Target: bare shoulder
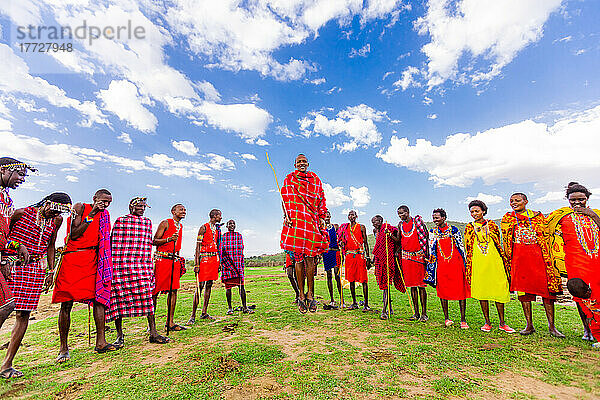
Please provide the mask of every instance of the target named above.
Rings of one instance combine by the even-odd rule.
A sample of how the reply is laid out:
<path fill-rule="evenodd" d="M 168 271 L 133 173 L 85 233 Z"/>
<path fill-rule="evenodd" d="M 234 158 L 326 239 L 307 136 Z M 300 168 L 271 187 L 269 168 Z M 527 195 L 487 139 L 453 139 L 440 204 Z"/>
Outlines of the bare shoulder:
<path fill-rule="evenodd" d="M 73 209 L 78 215 L 82 215 L 84 210 L 85 206 L 84 204 L 79 202 L 80 203 L 76 203 L 73 207 Z"/>

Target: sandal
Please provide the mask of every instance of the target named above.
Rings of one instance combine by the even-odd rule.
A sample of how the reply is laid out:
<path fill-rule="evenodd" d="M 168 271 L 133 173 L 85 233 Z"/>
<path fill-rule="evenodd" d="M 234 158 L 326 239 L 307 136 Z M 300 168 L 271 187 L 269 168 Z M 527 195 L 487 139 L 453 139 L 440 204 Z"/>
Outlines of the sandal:
<path fill-rule="evenodd" d="M 200 319 L 215 320 L 215 317 L 213 317 L 206 313 L 207 314 L 203 314 L 198 318 Z"/>
<path fill-rule="evenodd" d="M 25 376 L 22 372 L 15 369 L 11 367 L 4 370 L 0 372 L 0 377 L 5 379 L 18 378 Z"/>
<path fill-rule="evenodd" d="M 186 324 L 186 325 L 190 326 L 195 324 L 196 321 L 195 318 L 190 318 Z"/>
<path fill-rule="evenodd" d="M 234 313 L 233 309 L 228 309 L 228 312 L 227 310 L 226 315 L 233 315 Z"/>
<path fill-rule="evenodd" d="M 309 311 L 312 313 L 316 312 L 317 308 L 317 303 L 313 298 L 309 303 Z"/>
<path fill-rule="evenodd" d="M 420 319 L 420 315 L 419 314 L 415 314 L 407 319 L 410 321 L 418 321 Z"/>
<path fill-rule="evenodd" d="M 124 338 L 122 337 L 118 338 L 117 339 L 113 344 L 118 349 L 124 347 Z"/>
<path fill-rule="evenodd" d="M 101 354 L 109 352 L 117 351 L 118 349 L 115 345 L 111 344 L 108 344 L 102 348 L 96 347 L 94 349 L 97 353 Z"/>
<path fill-rule="evenodd" d="M 300 300 L 299 298 L 298 303 L 298 308 L 300 313 L 302 314 L 306 314 L 308 310 L 305 300 Z"/>
<path fill-rule="evenodd" d="M 247 308 L 243 310 L 243 313 L 246 314 L 252 314 L 256 312 L 254 310 L 250 308 Z"/>
<path fill-rule="evenodd" d="M 429 317 L 425 314 L 423 314 L 419 319 L 420 322 L 425 322 L 429 320 Z"/>
<path fill-rule="evenodd" d="M 170 342 L 172 340 L 169 338 L 161 335 L 158 335 L 154 336 L 150 336 L 149 341 L 150 343 L 161 344 L 165 344 Z"/>
<path fill-rule="evenodd" d="M 369 306 L 364 306 L 362 310 L 363 313 L 365 313 L 373 311 Z"/>
<path fill-rule="evenodd" d="M 59 354 L 59 355 L 56 360 L 56 363 L 60 363 L 58 364 L 64 363 L 70 360 L 70 354 L 68 350 L 66 353 Z"/>
<path fill-rule="evenodd" d="M 359 308 L 359 306 L 355 303 L 354 303 L 347 308 L 349 310 L 355 310 Z"/>
<path fill-rule="evenodd" d="M 182 331 L 188 329 L 188 328 L 181 326 L 177 324 L 175 324 L 167 329 L 170 331 Z M 201 316 L 200 318 L 202 318 Z"/>

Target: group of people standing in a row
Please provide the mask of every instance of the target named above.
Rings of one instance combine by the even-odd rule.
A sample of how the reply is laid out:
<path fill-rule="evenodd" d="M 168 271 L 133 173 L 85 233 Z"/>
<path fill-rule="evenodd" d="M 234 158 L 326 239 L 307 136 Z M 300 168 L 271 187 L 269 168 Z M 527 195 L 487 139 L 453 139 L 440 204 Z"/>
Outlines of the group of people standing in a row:
<path fill-rule="evenodd" d="M 388 281 L 403 293 L 409 288 L 414 314 L 410 320 L 428 321 L 426 283 L 435 287 L 444 313 L 446 327 L 453 325 L 448 309 L 449 300 L 459 301 L 461 329 L 469 329 L 466 319 L 466 298 L 479 299 L 485 322 L 481 330 L 488 333 L 493 329 L 489 314 L 489 301 L 495 302 L 499 318 L 499 329 L 510 334 L 516 331 L 505 323 L 504 306 L 510 299 L 510 291 L 517 292 L 527 324 L 520 334 L 527 335 L 535 332 L 532 320 L 532 303 L 538 295 L 543 299 L 550 335 L 561 338 L 565 336 L 554 325 L 554 304 L 558 294 L 562 293 L 561 274 L 568 276 L 568 289 L 575 299 L 584 327 L 584 340 L 600 339 L 600 297 L 600 245 L 599 241 L 600 211 L 589 208 L 587 202 L 591 194 L 585 187 L 575 182 L 569 184 L 565 193 L 570 206 L 558 209 L 547 216 L 527 209 L 528 199 L 524 193 L 515 193 L 509 198 L 512 211 L 503 216 L 500 227 L 492 220 L 486 219 L 487 205 L 481 200 L 471 201 L 468 206 L 473 221 L 467 224 L 463 235 L 457 227 L 446 223 L 447 213 L 442 207 L 432 211 L 435 228 L 428 230 L 420 216 L 411 217 L 409 208 L 403 205 L 398 208 L 399 223 L 397 227 L 384 223 L 383 216 L 377 215 L 371 219 L 376 241 L 370 256 L 366 227 L 357 222 L 357 213 L 351 210 L 348 215 L 349 222 L 338 226 L 331 223 L 321 182 L 316 174 L 308 170 L 308 160 L 302 153 L 295 159 L 295 171 L 287 175 L 281 189 L 284 223 L 281 236 L 281 246 L 286 253 L 288 275 L 297 295 L 296 302 L 301 313 L 314 312 L 317 306 L 314 296 L 314 277 L 317 264 L 322 257 L 327 276 L 331 302 L 323 308 L 337 308 L 333 294 L 333 276 L 343 305 L 343 295 L 339 269 L 344 268 L 344 279 L 350 283 L 352 302 L 348 309 L 357 309 L 355 282 L 362 283 L 364 296 L 363 311 L 369 311 L 367 269 L 374 263 L 378 286 L 383 292 L 383 307 L 380 317 L 388 320 L 391 310 Z"/>
<path fill-rule="evenodd" d="M 81 203 L 72 204 L 70 195 L 61 192 L 53 193 L 32 206 L 16 209 L 8 192 L 23 183 L 29 171 L 36 171 L 30 165 L 8 157 L 2 157 L 0 164 L 0 328 L 12 311 L 16 310 L 16 321 L 4 361 L 0 367 L 0 378 L 15 378 L 24 375 L 11 365 L 27 329 L 31 311 L 36 309 L 42 293 L 53 287 L 52 302 L 61 304 L 58 320 L 60 343 L 58 363 L 70 360 L 68 340 L 73 302 L 83 302 L 92 307 L 96 331 L 95 351 L 99 353 L 114 351 L 124 346 L 123 318 L 146 316 L 148 321 L 149 342 L 161 344 L 169 343 L 169 331 L 179 331 L 186 328 L 174 323 L 174 313 L 181 276 L 186 272 L 185 261 L 180 255 L 183 227 L 181 221 L 186 217 L 186 208 L 181 204 L 174 205 L 171 210 L 172 217 L 162 221 L 154 235 L 151 220 L 143 215 L 148 206 L 146 197 L 134 197 L 129 203 L 129 213 L 116 219 L 112 229 L 108 209 L 113 199 L 109 190 L 101 189 L 94 194 L 91 204 Z M 243 242 L 241 234 L 235 231 L 235 221 L 229 220 L 225 234 L 220 231 L 221 211 L 214 209 L 209 212 L 210 221 L 199 228 L 195 256 L 195 294 L 192 314 L 188 324 L 194 323 L 201 293 L 204 288 L 204 302 L 200 319 L 214 319 L 207 312 L 213 281 L 218 279 L 219 271 L 227 292 L 228 314 L 233 314 L 231 302 L 231 288 L 239 286 L 243 313 L 253 313 L 245 304 Z M 154 313 L 159 293 L 167 293 L 167 336 L 158 334 Z M 57 255 L 56 240 L 58 231 L 63 222 L 62 214 L 69 214 L 64 248 Z M 109 344 L 105 337 L 105 323 L 115 321 L 117 340 Z"/>

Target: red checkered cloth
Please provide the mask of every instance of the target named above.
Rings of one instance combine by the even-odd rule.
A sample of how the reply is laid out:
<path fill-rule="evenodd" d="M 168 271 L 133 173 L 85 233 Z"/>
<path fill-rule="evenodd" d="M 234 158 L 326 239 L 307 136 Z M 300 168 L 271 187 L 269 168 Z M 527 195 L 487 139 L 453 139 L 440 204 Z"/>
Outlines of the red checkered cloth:
<path fill-rule="evenodd" d="M 396 232 L 397 228 L 384 222 L 380 228 L 376 235 L 376 241 L 373 249 L 373 253 L 375 265 L 375 274 L 377 279 L 378 285 L 381 290 L 388 290 L 388 278 L 393 281 L 395 288 L 402 292 L 406 291 L 400 271 L 397 266 L 395 258 L 395 243 L 390 235 Z"/>
<path fill-rule="evenodd" d="M 428 230 L 420 215 L 416 215 L 413 219 L 413 223 L 415 223 L 418 236 L 419 243 L 424 254 L 427 254 L 428 250 Z"/>
<path fill-rule="evenodd" d="M 221 263 L 220 267 L 221 271 L 221 280 L 224 281 L 236 278 L 241 278 L 241 284 L 243 284 L 244 272 L 244 260 L 243 251 L 244 247 L 242 235 L 237 232 L 225 232 L 222 236 L 220 244 L 220 259 Z"/>
<path fill-rule="evenodd" d="M 327 231 L 320 227 L 320 219 L 324 219 L 327 211 L 325 198 L 321 182 L 317 175 L 310 171 L 304 172 L 295 171 L 286 176 L 281 189 L 281 193 L 286 211 L 293 224 L 291 227 L 284 224 L 281 235 L 281 249 L 308 256 L 316 256 L 326 251 L 329 246 L 329 237 Z"/>
<path fill-rule="evenodd" d="M 118 318 L 150 315 L 154 313 L 152 294 L 154 287 L 154 274 L 152 258 L 152 224 L 149 218 L 130 215 L 119 217 L 115 222 L 111 235 L 112 249 L 112 281 L 110 299 L 110 307 L 106 315 L 106 320 L 111 321 Z"/>
<path fill-rule="evenodd" d="M 12 200 L 8 194 L 8 189 L 4 189 L 0 188 L 0 252 L 5 250 L 6 245 L 8 241 L 10 216 L 14 210 L 12 206 Z M 13 296 L 3 274 L 0 271 L 0 308 L 13 302 Z M 0 253 L 0 261 L 2 258 L 2 254 Z"/>
<path fill-rule="evenodd" d="M 9 236 L 9 240 L 14 240 L 25 246 L 28 250 L 31 261 L 27 265 L 15 266 L 9 284 L 10 288 L 13 293 L 15 301 L 15 310 L 31 311 L 36 309 L 38 304 L 45 277 L 45 270 L 42 266 L 39 260 L 46 254 L 49 242 L 56 227 L 53 219 L 45 221 L 39 225 L 36 222 L 38 212 L 38 208 L 32 207 L 24 208 L 23 214 L 13 227 Z"/>

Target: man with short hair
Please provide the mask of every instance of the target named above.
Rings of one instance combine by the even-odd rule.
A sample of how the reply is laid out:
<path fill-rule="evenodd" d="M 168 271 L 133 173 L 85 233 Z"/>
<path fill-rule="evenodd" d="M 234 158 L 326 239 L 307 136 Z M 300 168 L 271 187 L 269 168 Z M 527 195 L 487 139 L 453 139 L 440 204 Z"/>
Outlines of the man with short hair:
<path fill-rule="evenodd" d="M 195 258 L 195 272 L 198 285 L 193 301 L 193 307 L 191 316 L 188 322 L 188 325 L 194 324 L 198 305 L 200 301 L 201 292 L 204 288 L 204 300 L 200 319 L 214 320 L 214 318 L 207 313 L 208 309 L 213 282 L 218 279 L 220 261 L 219 254 L 221 239 L 220 223 L 222 219 L 222 215 L 221 211 L 217 209 L 212 209 L 209 214 L 209 222 L 201 226 L 198 231 Z"/>
<path fill-rule="evenodd" d="M 147 206 L 147 197 L 135 197 L 130 201 L 129 206 L 130 214 L 117 218 L 114 225 L 111 236 L 113 263 L 113 278 L 111 292 L 110 308 L 107 314 L 107 322 L 115 321 L 115 325 L 117 332 L 117 339 L 114 344 L 118 347 L 124 347 L 123 317 L 132 317 L 147 316 L 150 337 L 149 338 L 150 343 L 164 344 L 170 340 L 166 337 L 159 335 L 156 329 L 152 294 L 154 287 L 154 273 L 152 259 L 152 224 L 150 219 L 143 216 Z"/>
<path fill-rule="evenodd" d="M 324 226 L 324 219 L 327 211 L 326 202 L 321 180 L 314 172 L 308 170 L 309 165 L 307 157 L 303 154 L 299 154 L 294 161 L 295 171 L 287 175 L 281 188 L 282 203 L 284 214 L 284 224 L 281 235 L 281 247 L 295 263 L 295 269 L 299 291 L 298 309 L 304 315 L 307 311 L 315 312 L 317 308 L 317 303 L 314 297 L 314 277 L 316 269 L 316 257 L 325 252 L 329 245 L 328 236 Z M 308 293 L 304 292 L 305 282 L 308 288 Z"/>
<path fill-rule="evenodd" d="M 447 214 L 443 208 L 433 210 L 432 217 L 436 227 L 430 230 L 430 257 L 426 273 L 425 282 L 435 287 L 443 309 L 446 327 L 453 325 L 453 321 L 449 319 L 448 300 L 458 300 L 461 314 L 461 329 L 468 329 L 469 327 L 466 321 L 466 299 L 470 297 L 470 289 L 467 281 L 466 274 L 464 247 L 461 232 L 457 227 L 446 223 Z"/>
<path fill-rule="evenodd" d="M 14 212 L 13 202 L 9 194 L 9 189 L 15 189 L 24 182 L 27 175 L 27 170 L 36 171 L 36 169 L 22 162 L 10 157 L 1 157 L 0 160 L 0 328 L 14 309 L 14 299 L 9 287 L 7 280 L 10 276 L 11 265 L 7 260 L 3 260 L 2 254 L 5 250 L 12 251 L 16 251 L 18 256 L 27 265 L 29 261 L 29 256 L 26 246 L 15 241 L 8 241 L 9 231 L 10 219 Z"/>
<path fill-rule="evenodd" d="M 28 247 L 29 257 L 28 263 L 15 263 L 13 272 L 9 284 L 15 299 L 16 320 L 11 336 L 5 359 L 0 369 L 0 377 L 9 379 L 23 376 L 22 372 L 15 369 L 12 364 L 27 329 L 31 312 L 37 308 L 40 296 L 44 288 L 48 289 L 52 284 L 53 272 L 55 261 L 55 244 L 57 233 L 62 223 L 62 213 L 69 213 L 71 209 L 71 198 L 65 193 L 57 192 L 47 196 L 35 205 L 21 209 L 16 210 L 11 218 L 11 227 L 9 239 Z"/>
<path fill-rule="evenodd" d="M 330 298 L 330 304 L 322 306 L 325 309 L 337 309 L 338 307 L 334 301 L 333 290 L 333 277 L 335 274 L 335 279 L 337 286 L 337 290 L 340 296 L 340 304 L 342 304 L 342 296 L 340 272 L 340 250 L 337 241 L 337 232 L 340 226 L 331 223 L 331 215 L 329 211 L 326 212 L 325 221 L 326 229 L 329 236 L 329 247 L 327 252 L 323 253 L 323 261 L 324 269 L 327 275 L 327 281 Z"/>
<path fill-rule="evenodd" d="M 345 278 L 350 283 L 350 287 L 353 303 L 347 309 L 354 310 L 359 308 L 356 298 L 355 287 L 356 282 L 362 283 L 364 299 L 363 313 L 371 310 L 368 303 L 368 288 L 367 265 L 370 261 L 369 248 L 367 237 L 366 229 L 364 225 L 357 223 L 357 212 L 351 209 L 348 214 L 349 223 L 345 223 L 341 225 L 338 231 L 338 243 L 344 256 Z"/>
<path fill-rule="evenodd" d="M 244 258 L 243 251 L 244 247 L 242 234 L 235 231 L 236 225 L 235 220 L 229 220 L 226 225 L 228 231 L 222 234 L 220 250 L 220 259 L 221 279 L 226 289 L 226 297 L 228 305 L 227 315 L 232 315 L 234 311 L 232 305 L 232 288 L 238 286 L 242 305 L 242 312 L 252 314 L 254 310 L 247 308 L 246 293 L 244 283 Z"/>
<path fill-rule="evenodd" d="M 428 320 L 427 311 L 427 299 L 426 284 L 424 283 L 426 262 L 428 255 L 428 244 L 429 236 L 427 228 L 420 215 L 411 218 L 409 208 L 405 205 L 401 205 L 397 211 L 400 221 L 398 225 L 398 231 L 395 237 L 398 243 L 398 257 L 405 285 L 411 289 L 411 295 L 414 308 L 414 314 L 408 320 L 424 322 Z M 419 313 L 419 296 L 421 301 L 421 313 Z"/>
<path fill-rule="evenodd" d="M 541 295 L 547 318 L 549 331 L 552 336 L 559 338 L 566 337 L 554 326 L 555 314 L 554 304 L 557 294 L 562 292 L 561 277 L 553 265 L 550 247 L 550 235 L 546 228 L 547 220 L 541 212 L 527 210 L 528 199 L 524 193 L 514 193 L 510 198 L 510 205 L 513 211 L 504 215 L 501 221 L 501 225 L 504 250 L 511 267 L 511 274 L 510 291 L 518 291 L 518 298 L 522 306 L 527 326 L 519 334 L 528 335 L 535 333 L 532 317 L 532 302 Z"/>
<path fill-rule="evenodd" d="M 110 240 L 110 216 L 107 209 L 112 201 L 112 194 L 107 189 L 100 189 L 94 194 L 92 204 L 78 203 L 74 204 L 72 216 L 67 220 L 67 232 L 66 243 L 58 269 L 51 303 L 61 303 L 61 307 L 58 320 L 60 339 L 60 348 L 57 363 L 63 363 L 70 359 L 68 343 L 68 335 L 70 328 L 70 315 L 74 301 L 86 303 L 93 306 L 93 311 L 96 328 L 96 339 L 95 352 L 102 353 L 117 350 L 117 347 L 105 341 L 105 312 L 109 305 L 112 276 L 112 262 Z"/>
<path fill-rule="evenodd" d="M 176 204 L 171 208 L 172 218 L 161 221 L 158 227 L 153 240 L 153 245 L 157 247 L 154 256 L 155 286 L 153 292 L 153 298 L 154 310 L 156 310 L 158 295 L 161 293 L 167 293 L 167 313 L 168 317 L 165 325 L 167 332 L 185 330 L 186 328 L 174 323 L 174 314 L 177 298 L 177 291 L 180 287 L 180 278 L 185 272 L 185 260 L 178 255 L 181 248 L 183 227 L 181 220 L 185 218 L 186 214 L 186 208 L 181 204 Z"/>

